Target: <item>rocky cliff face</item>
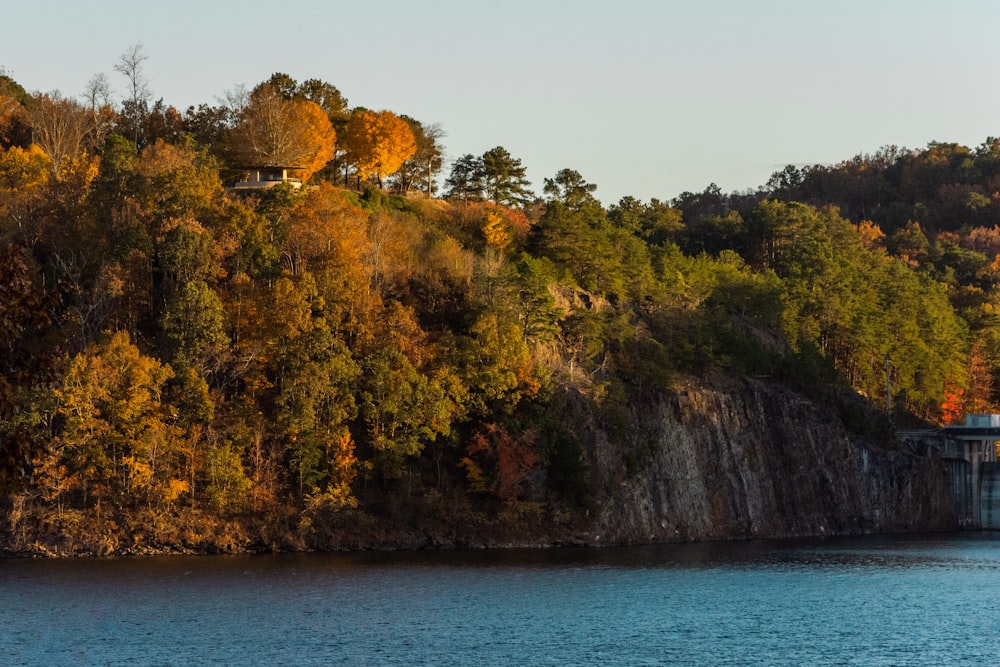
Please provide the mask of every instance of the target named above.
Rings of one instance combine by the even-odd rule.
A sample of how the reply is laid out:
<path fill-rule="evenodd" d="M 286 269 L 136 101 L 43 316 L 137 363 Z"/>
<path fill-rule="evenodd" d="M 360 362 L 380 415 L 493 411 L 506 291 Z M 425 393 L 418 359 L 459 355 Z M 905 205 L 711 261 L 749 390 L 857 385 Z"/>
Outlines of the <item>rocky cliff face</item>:
<path fill-rule="evenodd" d="M 653 541 L 805 536 L 951 529 L 958 526 L 948 478 L 940 461 L 899 450 L 889 450 L 853 437 L 829 412 L 792 391 L 757 381 L 744 379 L 722 387 L 689 386 L 629 410 L 626 442 L 613 442 L 598 428 L 591 429 L 590 450 L 593 475 L 604 496 L 595 539 L 599 543 L 632 543 Z"/>

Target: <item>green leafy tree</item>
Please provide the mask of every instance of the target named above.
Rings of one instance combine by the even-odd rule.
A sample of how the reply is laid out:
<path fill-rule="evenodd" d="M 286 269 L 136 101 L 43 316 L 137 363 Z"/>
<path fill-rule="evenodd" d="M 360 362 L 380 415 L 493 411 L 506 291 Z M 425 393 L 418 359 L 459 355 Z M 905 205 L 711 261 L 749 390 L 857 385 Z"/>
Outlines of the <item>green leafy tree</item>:
<path fill-rule="evenodd" d="M 366 427 L 368 441 L 380 463 L 384 475 L 391 477 L 399 475 L 405 458 L 417 455 L 426 443 L 434 440 L 441 428 L 434 428 L 435 423 L 426 419 L 430 404 L 441 399 L 440 390 L 434 391 L 427 376 L 419 372 L 402 352 L 390 347 L 376 352 L 362 360 L 363 378 L 360 394 L 361 414 Z"/>
<path fill-rule="evenodd" d="M 519 159 L 513 158 L 505 148 L 498 146 L 484 153 L 481 160 L 484 190 L 486 199 L 495 203 L 512 207 L 525 207 L 534 197 L 529 188 L 530 184 L 525 175 L 527 171 Z"/>
<path fill-rule="evenodd" d="M 348 118 L 348 101 L 337 87 L 328 82 L 316 78 L 306 80 L 296 87 L 291 97 L 301 98 L 316 103 L 325 112 L 336 129 L 342 126 Z"/>
<path fill-rule="evenodd" d="M 684 228 L 681 211 L 675 209 L 655 198 L 644 204 L 632 197 L 628 196 L 621 199 L 617 204 L 610 207 L 608 211 L 608 218 L 616 226 L 643 239 L 650 244 L 661 245 L 674 240 Z"/>
<path fill-rule="evenodd" d="M 218 370 L 229 349 L 229 340 L 225 310 L 219 296 L 202 280 L 192 280 L 182 284 L 169 300 L 162 319 L 162 326 L 172 353 L 173 366 L 178 369 L 196 368 L 203 376 Z"/>
<path fill-rule="evenodd" d="M 450 174 L 445 182 L 447 189 L 445 196 L 450 199 L 456 199 L 465 202 L 482 201 L 485 191 L 485 175 L 481 159 L 471 154 L 466 154 L 456 160 L 453 164 Z"/>
<path fill-rule="evenodd" d="M 502 310 L 494 309 L 481 314 L 472 325 L 465 353 L 465 362 L 461 365 L 466 371 L 472 409 L 482 415 L 512 411 L 523 398 L 537 392 L 537 384 L 532 376 L 530 352 L 524 337 L 522 325 L 514 319 L 506 316 Z"/>
<path fill-rule="evenodd" d="M 596 184 L 588 183 L 577 171 L 570 169 L 561 169 L 552 179 L 546 178 L 544 182 L 544 192 L 548 197 L 550 202 L 558 202 L 571 209 L 577 210 L 587 207 L 600 206 L 592 194 L 597 188 Z"/>
<path fill-rule="evenodd" d="M 211 233 L 195 220 L 175 220 L 173 226 L 167 229 L 157 244 L 157 256 L 159 269 L 165 279 L 173 285 L 180 285 L 192 281 L 202 281 L 208 284 L 214 284 L 221 275 L 223 270 L 218 257 L 219 250 Z"/>
<path fill-rule="evenodd" d="M 347 424 L 356 416 L 355 387 L 360 371 L 347 348 L 318 320 L 312 330 L 283 342 L 279 354 L 280 373 L 276 377 L 276 401 L 278 425 L 288 446 L 291 468 L 297 478 L 300 494 L 316 491 L 327 483 L 336 487 L 344 481 L 337 475 L 353 475 L 353 470 L 338 472 L 337 457 L 343 436 L 348 435 Z"/>
<path fill-rule="evenodd" d="M 563 170 L 553 179 L 546 179 L 546 193 L 550 196 L 545 211 L 533 231 L 530 245 L 536 253 L 550 259 L 559 272 L 558 277 L 572 279 L 581 289 L 601 294 L 625 295 L 626 279 L 622 269 L 621 258 L 616 254 L 614 230 L 598 201 L 591 195 L 596 187 L 588 183 L 575 171 Z"/>
<path fill-rule="evenodd" d="M 552 340 L 558 332 L 557 322 L 562 314 L 562 310 L 556 306 L 555 298 L 549 290 L 550 277 L 546 271 L 542 262 L 524 253 L 515 264 L 517 275 L 517 316 L 521 324 L 522 334 L 526 342 L 540 344 Z"/>

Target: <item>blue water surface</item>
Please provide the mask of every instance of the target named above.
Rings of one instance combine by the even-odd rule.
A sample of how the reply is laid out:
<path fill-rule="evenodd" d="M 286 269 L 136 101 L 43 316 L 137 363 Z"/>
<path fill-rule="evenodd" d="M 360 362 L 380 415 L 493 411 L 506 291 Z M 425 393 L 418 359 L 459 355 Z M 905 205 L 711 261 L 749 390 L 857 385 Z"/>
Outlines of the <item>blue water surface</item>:
<path fill-rule="evenodd" d="M 845 539 L 795 542 L 746 542 L 608 549 L 222 556 L 76 560 L 0 560 L 0 664 L 19 665 L 983 665 L 1000 664 L 1000 640 L 994 627 L 1000 599 L 1000 533 L 968 533 L 926 537 Z"/>

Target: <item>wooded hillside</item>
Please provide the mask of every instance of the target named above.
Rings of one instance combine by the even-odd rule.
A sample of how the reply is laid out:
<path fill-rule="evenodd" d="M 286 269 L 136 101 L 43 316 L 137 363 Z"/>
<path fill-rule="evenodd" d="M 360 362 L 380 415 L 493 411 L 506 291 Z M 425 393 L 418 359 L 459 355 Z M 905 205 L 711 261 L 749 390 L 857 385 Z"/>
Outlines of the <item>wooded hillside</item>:
<path fill-rule="evenodd" d="M 921 150 L 888 149 L 831 166 L 783 170 L 757 191 L 725 195 L 714 186 L 667 201 L 626 199 L 604 208 L 581 173 L 564 168 L 533 193 L 522 164 L 502 147 L 457 159 L 442 177 L 443 130 L 394 112 L 352 108 L 332 84 L 277 75 L 227 104 L 177 110 L 134 86 L 132 96 L 113 106 L 100 78 L 90 82 L 87 101 L 27 91 L 0 76 L 0 484 L 12 548 L 24 548 L 41 534 L 167 534 L 177 544 L 322 546 L 332 533 L 387 518 L 404 523 L 458 514 L 478 522 L 531 527 L 546 522 L 583 523 L 596 492 L 588 470 L 587 441 L 572 417 L 582 402 L 610 433 L 624 428 L 625 405 L 647 393 L 669 391 L 680 376 L 765 375 L 836 407 L 853 430 L 886 439 L 891 425 L 870 416 L 883 408 L 889 358 L 895 424 L 947 422 L 966 412 L 998 411 L 994 380 L 1000 362 L 1000 141 L 989 139 L 977 149 L 938 143 Z M 293 165 L 306 184 L 235 194 L 224 187 L 250 165 Z M 141 67 L 123 57 L 122 70 L 141 85 Z M 842 400 L 859 394 L 870 406 Z M 622 459 L 622 476 L 636 462 Z"/>

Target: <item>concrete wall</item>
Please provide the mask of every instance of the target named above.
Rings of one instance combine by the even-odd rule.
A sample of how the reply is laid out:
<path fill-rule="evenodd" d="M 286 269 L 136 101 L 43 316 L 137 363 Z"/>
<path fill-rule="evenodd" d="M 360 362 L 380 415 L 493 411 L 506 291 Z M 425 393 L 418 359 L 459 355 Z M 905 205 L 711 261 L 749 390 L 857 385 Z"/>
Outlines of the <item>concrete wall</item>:
<path fill-rule="evenodd" d="M 982 480 L 980 504 L 981 518 L 981 525 L 982 529 L 1000 530 L 1000 463 L 992 462 L 982 463 Z"/>
<path fill-rule="evenodd" d="M 963 459 L 953 458 L 946 458 L 944 463 L 951 480 L 952 493 L 955 501 L 955 506 L 958 517 L 959 526 L 963 528 L 974 527 L 973 500 L 972 467 L 971 463 Z"/>

